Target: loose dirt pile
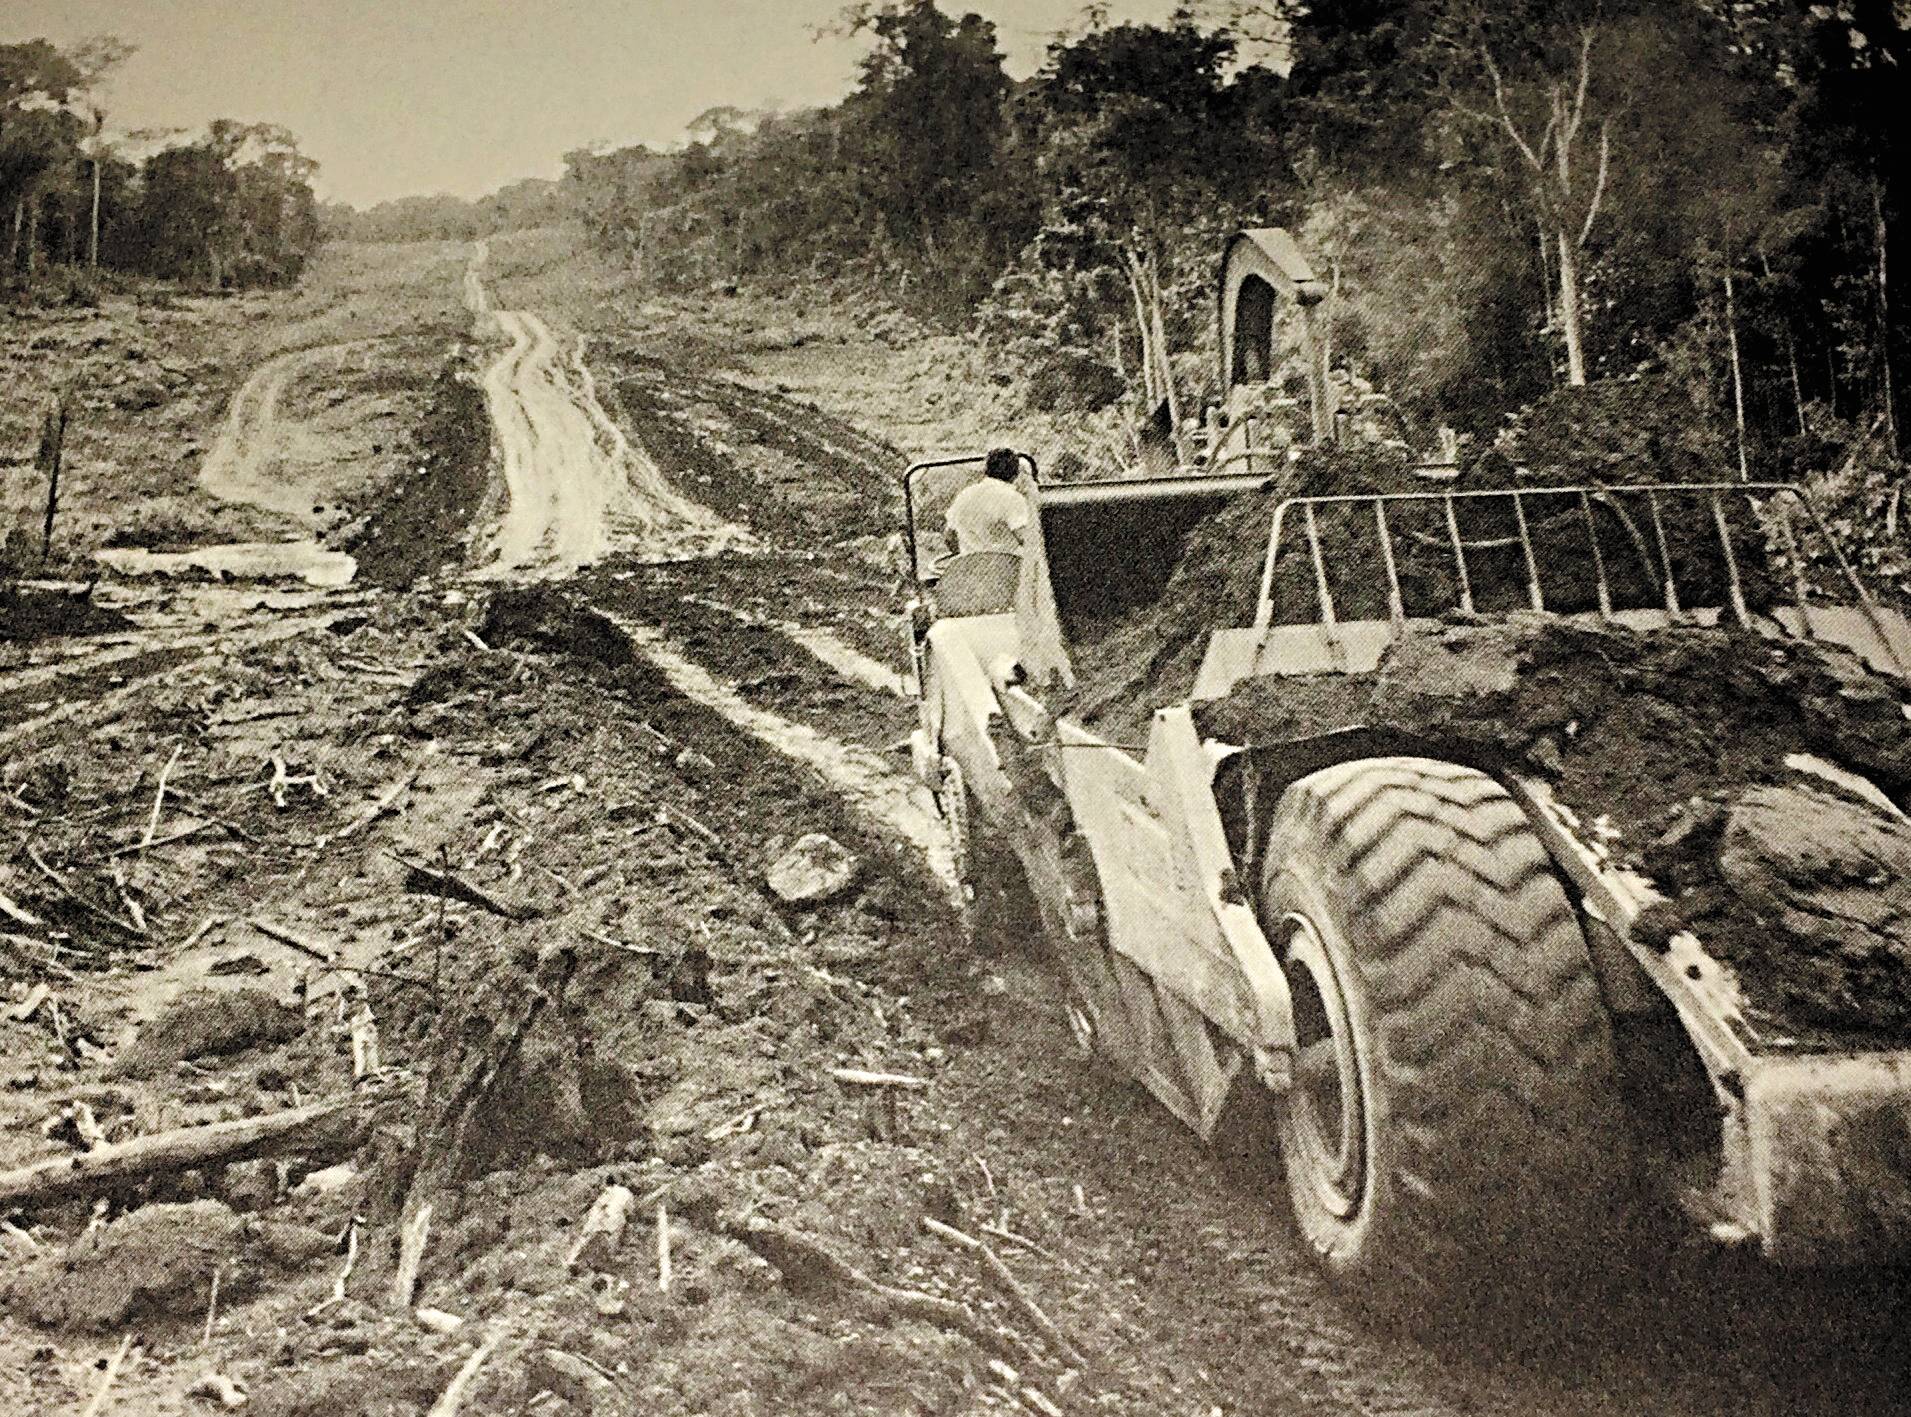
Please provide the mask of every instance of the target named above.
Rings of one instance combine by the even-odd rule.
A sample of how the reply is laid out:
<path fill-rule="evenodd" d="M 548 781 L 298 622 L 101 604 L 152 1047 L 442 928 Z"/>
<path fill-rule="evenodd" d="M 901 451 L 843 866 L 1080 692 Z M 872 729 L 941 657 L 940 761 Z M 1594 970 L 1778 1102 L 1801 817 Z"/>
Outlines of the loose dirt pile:
<path fill-rule="evenodd" d="M 1752 1004 L 1781 1030 L 1825 1029 L 1911 1036 L 1911 826 L 1893 804 L 1911 799 L 1911 733 L 1899 684 L 1872 673 L 1845 651 L 1736 632 L 1688 628 L 1636 633 L 1597 622 L 1565 622 L 1528 614 L 1491 625 L 1455 625 L 1407 635 L 1369 676 L 1256 677 L 1197 711 L 1203 731 L 1224 741 L 1261 746 L 1359 724 L 1395 735 L 1398 747 L 1547 779 L 1595 837 L 1613 838 L 1620 856 L 1652 875 L 1673 898 L 1648 914 L 1643 929 L 1657 940 L 1687 928 L 1737 968 Z M 1885 795 L 1801 771 L 1786 760 L 1804 752 L 1867 779 Z"/>
<path fill-rule="evenodd" d="M 1387 503 L 1387 519 L 1402 612 L 1409 617 L 1441 617 L 1461 607 L 1464 592 L 1481 615 L 1529 609 L 1532 579 L 1512 498 L 1454 498 L 1452 526 L 1439 490 L 1413 477 L 1405 464 L 1383 452 L 1332 448 L 1309 451 L 1258 490 L 1242 494 L 1193 529 L 1161 597 L 1124 615 L 1070 625 L 1069 649 L 1077 680 L 1077 710 L 1085 720 L 1119 734 L 1139 733 L 1154 708 L 1187 698 L 1213 630 L 1252 624 L 1272 518 L 1285 498 L 1397 493 L 1419 496 Z M 1603 562 L 1610 603 L 1618 608 L 1664 608 L 1662 557 L 1646 503 L 1637 497 L 1594 499 L 1589 510 L 1576 497 L 1532 496 L 1529 488 L 1522 508 L 1547 610 L 1568 615 L 1600 608 L 1599 569 Z M 1336 620 L 1388 621 L 1392 612 L 1389 582 L 1373 502 L 1319 505 L 1314 518 L 1321 563 Z M 1682 607 L 1728 605 L 1729 575 L 1709 501 L 1695 494 L 1665 493 L 1658 497 L 1668 559 Z M 1271 590 L 1273 624 L 1305 623 L 1325 619 L 1305 515 L 1292 509 L 1284 522 Z M 1782 599 L 1767 553 L 1767 536 L 1753 505 L 1743 498 L 1722 500 L 1745 601 L 1755 611 Z M 1452 543 L 1456 532 L 1465 547 L 1466 579 L 1462 582 Z M 1482 486 L 1488 491 L 1512 485 L 1501 479 Z"/>
<path fill-rule="evenodd" d="M 489 477 L 490 431 L 474 366 L 456 353 L 440 367 L 423 414 L 407 441 L 407 456 L 391 476 L 367 493 L 334 539 L 357 560 L 357 583 L 389 588 L 402 587 L 460 561 L 473 521 L 486 495 Z"/>
<path fill-rule="evenodd" d="M 46 638 L 100 634 L 126 628 L 129 623 L 124 614 L 95 602 L 88 593 L 76 594 L 60 590 L 32 590 L 0 584 L 0 642 L 28 643 Z"/>
<path fill-rule="evenodd" d="M 1406 466 L 1390 455 L 1335 449 L 1313 450 L 1272 479 L 1266 489 L 1245 493 L 1193 527 L 1161 597 L 1122 616 L 1088 617 L 1068 626 L 1068 648 L 1077 681 L 1075 710 L 1084 720 L 1115 731 L 1139 734 L 1153 708 L 1187 698 L 1213 630 L 1252 622 L 1271 515 L 1282 498 L 1336 492 L 1409 491 Z M 1300 605 L 1301 586 L 1285 576 L 1277 589 L 1291 606 Z"/>

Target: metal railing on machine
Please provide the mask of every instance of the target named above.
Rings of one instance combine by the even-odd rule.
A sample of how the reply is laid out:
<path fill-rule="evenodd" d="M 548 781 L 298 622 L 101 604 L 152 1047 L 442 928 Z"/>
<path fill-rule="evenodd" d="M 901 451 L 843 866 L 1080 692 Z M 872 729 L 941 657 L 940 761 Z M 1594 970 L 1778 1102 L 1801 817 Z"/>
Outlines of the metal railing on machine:
<path fill-rule="evenodd" d="M 1682 591 L 1673 537 L 1668 534 L 1667 503 L 1676 499 L 1697 503 L 1706 519 L 1724 593 L 1718 609 L 1749 629 L 1759 608 L 1748 604 L 1742 547 L 1735 545 L 1726 499 L 1741 498 L 1766 546 L 1758 548 L 1789 573 L 1791 599 L 1803 637 L 1812 638 L 1813 578 L 1804 543 L 1810 538 L 1821 550 L 1815 561 L 1830 564 L 1849 604 L 1862 611 L 1882 639 L 1890 642 L 1875 602 L 1804 488 L 1788 483 L 1691 483 L 1581 484 L 1513 489 L 1352 494 L 1286 498 L 1274 509 L 1258 591 L 1254 627 L 1265 634 L 1274 620 L 1276 577 L 1289 524 L 1298 519 L 1312 573 L 1318 623 L 1335 624 L 1339 618 L 1320 522 L 1328 510 L 1371 514 L 1373 537 L 1386 586 L 1388 617 L 1398 633 L 1408 619 L 1396 536 L 1411 534 L 1424 547 L 1425 534 L 1403 533 L 1394 523 L 1406 510 L 1433 512 L 1448 559 L 1455 604 L 1440 608 L 1476 613 L 1474 564 L 1468 556 L 1519 549 L 1526 609 L 1553 610 L 1532 525 L 1541 506 L 1555 513 L 1562 502 L 1576 517 L 1583 540 L 1578 546 L 1593 570 L 1597 614 L 1609 620 L 1622 608 L 1661 609 L 1673 620 L 1688 618 L 1694 604 Z M 1648 606 L 1620 607 L 1607 549 L 1601 540 L 1596 509 L 1605 510 L 1622 529 L 1658 603 Z M 1510 513 L 1510 535 L 1470 539 L 1462 535 L 1462 512 L 1484 508 Z M 1700 543 L 1680 538 L 1677 552 L 1692 555 Z"/>

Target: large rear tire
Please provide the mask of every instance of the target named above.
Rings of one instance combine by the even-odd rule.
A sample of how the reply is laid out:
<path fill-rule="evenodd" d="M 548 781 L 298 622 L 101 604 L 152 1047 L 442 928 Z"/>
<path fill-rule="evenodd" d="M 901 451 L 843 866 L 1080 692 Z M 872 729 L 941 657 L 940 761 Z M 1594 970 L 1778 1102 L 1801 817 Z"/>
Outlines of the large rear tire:
<path fill-rule="evenodd" d="M 1299 1040 L 1294 1085 L 1277 1110 L 1282 1159 L 1299 1231 L 1325 1269 L 1372 1305 L 1407 1314 L 1485 1297 L 1504 1280 L 1573 1264 L 1612 1239 L 1631 1151 L 1617 1092 L 1611 1028 L 1579 925 L 1550 863 L 1516 803 L 1486 775 L 1432 759 L 1394 758 L 1347 763 L 1303 778 L 1284 793 L 1272 824 L 1260 887 L 1264 923 L 1292 984 Z"/>

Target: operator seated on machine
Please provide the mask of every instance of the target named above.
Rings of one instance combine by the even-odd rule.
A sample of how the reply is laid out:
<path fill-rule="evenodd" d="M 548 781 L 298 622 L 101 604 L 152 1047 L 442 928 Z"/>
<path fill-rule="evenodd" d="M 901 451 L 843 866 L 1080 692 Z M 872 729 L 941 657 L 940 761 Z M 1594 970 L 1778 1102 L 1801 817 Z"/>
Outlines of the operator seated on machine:
<path fill-rule="evenodd" d="M 939 613 L 946 615 L 1002 613 L 1013 608 L 1024 534 L 1030 519 L 1028 502 L 1013 485 L 1019 470 L 1019 458 L 1012 449 L 998 447 L 987 452 L 983 477 L 960 491 L 952 500 L 945 515 L 946 540 L 952 554 L 940 564 L 936 597 Z"/>

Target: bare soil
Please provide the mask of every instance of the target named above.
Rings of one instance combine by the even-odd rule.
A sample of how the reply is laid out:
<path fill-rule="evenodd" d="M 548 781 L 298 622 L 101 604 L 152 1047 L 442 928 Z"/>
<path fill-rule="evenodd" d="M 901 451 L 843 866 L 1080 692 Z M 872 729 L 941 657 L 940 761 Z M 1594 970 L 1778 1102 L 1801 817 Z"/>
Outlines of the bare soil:
<path fill-rule="evenodd" d="M 827 472 L 863 499 L 831 515 L 780 494 L 711 504 L 748 522 L 765 550 L 661 566 L 616 557 L 561 585 L 492 586 L 449 577 L 421 552 L 407 594 L 176 585 L 136 603 L 134 642 L 8 669 L 0 729 L 0 894 L 36 923 L 0 918 L 0 968 L 13 987 L 0 1016 L 0 1166 L 78 1152 L 95 1124 L 109 1140 L 347 1096 L 361 1125 L 288 1153 L 6 1210 L 9 1295 L 0 1316 L 0 1394 L 22 1413 L 83 1409 L 123 1336 L 135 1339 L 103 1412 L 214 1411 L 189 1390 L 213 1372 L 267 1414 L 426 1413 L 476 1359 L 464 1411 L 489 1413 L 1086 1412 L 1766 1413 L 1896 1411 L 1909 1331 L 1903 1276 L 1780 1277 L 1708 1249 L 1660 1253 L 1613 1294 L 1564 1285 L 1536 1324 L 1420 1342 L 1375 1328 L 1336 1301 L 1281 1221 L 1280 1180 L 1238 1132 L 1205 1150 L 1127 1081 L 1072 1055 L 1048 968 L 1035 952 L 978 960 L 961 941 L 943 884 L 883 809 L 681 689 L 650 647 L 665 644 L 739 701 L 904 774 L 894 693 L 845 675 L 793 633 L 810 630 L 898 666 L 892 572 L 869 546 L 891 478 L 826 405 L 803 437 L 852 451 Z M 642 302 L 591 265 L 564 301 L 541 305 L 514 278 L 562 286 L 562 264 L 514 277 L 501 251 L 499 288 L 510 300 L 589 331 L 598 389 L 654 337 L 612 317 Z M 809 452 L 757 435 L 766 408 L 744 372 L 710 365 L 695 373 L 703 445 L 748 447 L 789 488 Z M 790 843 L 820 830 L 859 858 L 856 887 L 812 909 L 777 901 L 765 876 Z M 1075 1363 L 975 1258 L 924 1228 L 928 1216 L 986 1240 L 1086 1363 Z M 615 1254 L 568 1265 L 586 1214 L 611 1182 L 635 1198 Z M 481 539 L 489 512 L 445 489 L 415 525 Z M 393 1299 L 401 1233 L 432 1205 L 411 1305 Z M 849 384 L 825 342 L 790 369 L 791 387 Z M 703 497 L 698 460 L 647 449 L 685 495 Z M 145 1036 L 179 1059 L 138 1077 L 121 1067 Z M 380 1066 L 354 1081 L 353 1036 L 376 1024 Z M 917 1080 L 872 1086 L 844 1068 Z M 449 446 L 414 427 L 409 452 Z M 469 478 L 469 453 L 433 466 Z"/>
<path fill-rule="evenodd" d="M 77 565 L 101 545 L 160 549 L 307 534 L 339 524 L 345 499 L 395 473 L 445 345 L 469 327 L 458 300 L 465 248 L 450 243 L 403 246 L 328 246 L 295 292 L 216 297 L 182 294 L 157 286 L 106 298 L 98 308 L 0 310 L 0 532 L 15 570 L 39 571 L 38 532 L 47 489 L 32 461 L 44 409 L 55 390 L 63 393 L 70 413 L 53 566 Z"/>

